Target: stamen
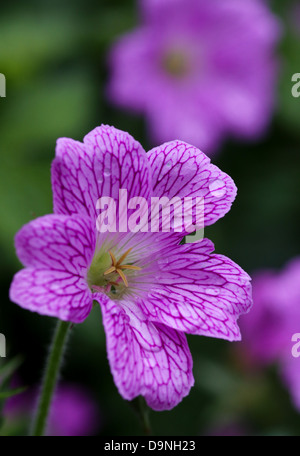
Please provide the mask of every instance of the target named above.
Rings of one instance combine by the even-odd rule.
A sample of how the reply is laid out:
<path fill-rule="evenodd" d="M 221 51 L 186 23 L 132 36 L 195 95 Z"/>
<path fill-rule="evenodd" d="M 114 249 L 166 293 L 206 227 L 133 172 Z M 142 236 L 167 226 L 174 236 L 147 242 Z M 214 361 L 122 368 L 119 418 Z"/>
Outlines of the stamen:
<path fill-rule="evenodd" d="M 137 270 L 141 270 L 141 268 L 137 266 L 131 265 L 121 265 L 120 264 L 119 269 L 126 269 Z"/>
<path fill-rule="evenodd" d="M 109 250 L 109 255 L 110 255 L 112 260 L 113 266 L 116 266 L 117 262 L 115 257 L 113 253 L 110 251 Z"/>
<path fill-rule="evenodd" d="M 106 272 L 105 270 L 104 275 L 110 274 L 111 273 L 115 271 L 117 269 L 115 268 L 117 267 L 114 266 L 110 267 Z"/>
<path fill-rule="evenodd" d="M 125 275 L 121 269 L 116 269 L 116 272 L 119 274 L 123 281 L 126 287 L 128 287 L 128 283 L 127 279 Z"/>
<path fill-rule="evenodd" d="M 126 257 L 127 257 L 130 252 L 131 252 L 132 248 L 131 248 L 127 250 L 121 257 L 118 261 L 118 264 L 121 264 Z"/>

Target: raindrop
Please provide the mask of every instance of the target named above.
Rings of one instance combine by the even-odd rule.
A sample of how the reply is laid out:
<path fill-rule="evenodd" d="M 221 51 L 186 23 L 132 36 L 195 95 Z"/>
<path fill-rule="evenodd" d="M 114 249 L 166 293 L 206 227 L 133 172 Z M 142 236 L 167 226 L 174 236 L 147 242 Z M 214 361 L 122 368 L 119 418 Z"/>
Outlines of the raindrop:
<path fill-rule="evenodd" d="M 206 291 L 206 294 L 213 296 L 218 296 L 220 294 L 220 290 L 217 288 L 206 288 L 205 293 Z"/>
<path fill-rule="evenodd" d="M 169 160 L 169 161 L 165 163 L 162 170 L 162 174 L 161 177 L 163 177 L 163 175 L 169 173 L 171 169 L 173 164 L 171 160 Z"/>
<path fill-rule="evenodd" d="M 149 366 L 153 368 L 154 367 L 158 364 L 157 363 L 155 359 L 154 358 L 150 358 L 149 356 L 148 360 Z"/>
<path fill-rule="evenodd" d="M 209 189 L 212 196 L 219 198 L 223 197 L 226 193 L 226 185 L 224 181 L 217 179 L 218 180 L 211 181 L 209 184 Z"/>
<path fill-rule="evenodd" d="M 104 171 L 104 173 L 103 173 L 105 177 L 109 177 L 111 174 L 111 172 L 109 168 L 105 168 Z"/>
<path fill-rule="evenodd" d="M 169 262 L 168 258 L 162 258 L 158 260 L 158 264 L 161 269 L 164 269 L 167 265 L 168 267 Z"/>

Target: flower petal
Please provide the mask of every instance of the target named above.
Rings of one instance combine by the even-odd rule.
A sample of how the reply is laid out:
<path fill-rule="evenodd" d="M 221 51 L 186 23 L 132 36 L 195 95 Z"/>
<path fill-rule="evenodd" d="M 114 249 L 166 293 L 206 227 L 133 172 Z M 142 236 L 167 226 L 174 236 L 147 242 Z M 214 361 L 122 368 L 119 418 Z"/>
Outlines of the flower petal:
<path fill-rule="evenodd" d="M 119 200 L 119 189 L 128 189 L 128 198 L 135 196 L 149 197 L 150 187 L 150 170 L 146 154 L 141 145 L 127 133 L 108 126 L 102 126 L 91 131 L 85 138 L 83 144 L 67 138 L 60 138 L 57 143 L 56 156 L 52 166 L 52 180 L 54 199 L 54 212 L 62 214 L 71 214 L 78 213 L 95 219 L 97 215 L 96 210 L 96 203 L 100 197 L 109 196 Z"/>
<path fill-rule="evenodd" d="M 77 276 L 84 277 L 87 269 L 93 257 L 95 246 L 95 237 L 96 227 L 93 220 L 79 216 L 48 215 L 32 221 L 26 225 L 17 233 L 15 241 L 17 254 L 22 263 L 27 267 L 52 270 L 65 272 L 66 271 Z"/>
<path fill-rule="evenodd" d="M 68 320 L 78 323 L 83 321 L 90 312 L 92 304 L 92 295 L 88 288 L 85 276 L 94 252 L 95 244 L 95 231 L 93 220 L 78 216 L 49 215 L 37 219 L 24 226 L 16 236 L 16 247 L 19 258 L 27 268 L 19 272 L 15 276 L 10 289 L 10 299 L 24 308 L 49 316 L 54 316 L 63 320 Z"/>
<path fill-rule="evenodd" d="M 198 243 L 179 246 L 170 251 L 168 257 L 162 264 L 161 280 L 147 298 L 140 302 L 143 311 L 149 319 L 166 325 L 180 331 L 230 340 L 241 340 L 240 331 L 236 321 L 241 314 L 248 312 L 252 304 L 250 278 L 240 267 L 227 257 L 221 255 L 211 254 L 214 248 L 213 244 L 205 239 Z"/>
<path fill-rule="evenodd" d="M 228 212 L 236 196 L 237 190 L 233 180 L 216 166 L 210 163 L 209 159 L 205 154 L 195 147 L 180 141 L 173 141 L 151 150 L 148 155 L 151 163 L 154 195 L 159 197 L 166 196 L 171 199 L 176 196 L 183 197 L 194 197 L 204 198 L 204 225 L 207 226 L 214 223 Z"/>
<path fill-rule="evenodd" d="M 40 269 L 33 269 L 29 268 L 20 271 L 15 276 L 11 285 L 10 292 L 10 299 L 17 304 L 26 309 L 40 314 L 60 318 L 58 319 L 80 323 L 87 317 L 92 307 L 92 296 L 87 287 L 85 280 L 68 272 Z"/>
<path fill-rule="evenodd" d="M 154 140 L 159 144 L 175 138 L 179 138 L 183 141 L 196 145 L 206 152 L 210 156 L 217 154 L 219 145 L 221 141 L 226 135 L 225 123 L 223 119 L 217 111 L 212 109 L 213 103 L 205 98 L 198 88 L 199 93 L 195 92 L 195 88 L 191 86 L 191 94 L 186 90 L 182 93 L 177 93 L 176 99 L 173 92 L 170 87 L 169 92 L 165 94 L 164 98 L 160 100 L 158 95 L 156 95 L 157 102 L 147 113 L 147 117 L 150 132 Z M 190 103 L 191 98 L 195 98 L 195 104 Z M 203 87 L 203 91 L 207 95 L 207 90 Z M 181 109 L 177 109 L 180 104 Z"/>
<path fill-rule="evenodd" d="M 144 396 L 149 406 L 155 410 L 168 410 L 177 405 L 189 392 L 194 382 L 192 371 L 192 360 L 185 335 L 163 325 L 150 323 L 137 308 L 133 309 L 131 305 L 127 304 L 124 311 L 117 303 L 108 300 L 105 305 L 102 300 L 101 306 L 103 315 L 103 322 L 107 337 L 107 349 L 111 370 L 116 384 L 120 393 L 125 399 L 130 400 L 140 395 Z"/>

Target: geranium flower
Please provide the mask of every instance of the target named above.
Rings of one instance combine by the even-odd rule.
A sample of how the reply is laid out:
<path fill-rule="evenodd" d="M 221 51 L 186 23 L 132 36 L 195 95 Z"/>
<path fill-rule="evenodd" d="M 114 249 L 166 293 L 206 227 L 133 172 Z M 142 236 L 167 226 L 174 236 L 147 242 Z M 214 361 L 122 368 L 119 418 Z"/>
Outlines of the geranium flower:
<path fill-rule="evenodd" d="M 241 320 L 241 325 L 243 333 L 243 342 L 240 347 L 248 356 L 250 363 L 261 367 L 277 362 L 280 367 L 280 374 L 284 383 L 290 391 L 295 406 L 300 410 L 300 359 L 293 356 L 292 349 L 298 340 L 291 341 L 294 334 L 300 334 L 300 259 L 293 259 L 282 271 L 267 270 L 256 274 L 253 280 L 253 291 L 254 307 L 249 316 Z"/>
<path fill-rule="evenodd" d="M 279 23 L 272 14 L 264 1 L 256 0 L 141 0 L 142 24 L 119 40 L 112 49 L 109 62 L 111 73 L 108 88 L 108 97 L 114 104 L 144 114 L 153 138 L 157 142 L 169 141 L 175 137 L 193 144 L 206 151 L 213 152 L 223 139 L 230 135 L 248 139 L 254 139 L 261 135 L 269 124 L 274 104 L 275 86 L 277 78 L 277 63 L 275 57 L 275 47 L 279 39 L 280 31 Z"/>
<path fill-rule="evenodd" d="M 121 395 L 129 401 L 140 394 L 145 397 L 150 407 L 157 410 L 171 409 L 188 393 L 194 382 L 192 371 L 192 359 L 184 332 L 226 339 L 232 341 L 241 340 L 237 320 L 240 314 L 248 311 L 251 304 L 250 277 L 228 257 L 212 254 L 215 246 L 207 239 L 191 244 L 179 245 L 183 233 L 143 232 L 100 232 L 96 229 L 98 214 L 96 207 L 99 197 L 109 196 L 118 202 L 120 188 L 128 190 L 128 198 L 139 197 L 205 197 L 205 224 L 210 225 L 228 212 L 236 194 L 236 188 L 231 178 L 213 165 L 201 151 L 190 145 L 177 141 L 162 145 L 146 154 L 141 145 L 128 134 L 107 126 L 100 126 L 87 135 L 82 143 L 64 138 L 58 141 L 52 172 L 55 214 L 38 218 L 22 228 L 16 237 L 17 254 L 26 268 L 16 274 L 10 290 L 11 300 L 29 310 L 77 323 L 82 322 L 91 311 L 93 300 L 100 304 L 107 338 L 107 351 L 113 377 Z"/>

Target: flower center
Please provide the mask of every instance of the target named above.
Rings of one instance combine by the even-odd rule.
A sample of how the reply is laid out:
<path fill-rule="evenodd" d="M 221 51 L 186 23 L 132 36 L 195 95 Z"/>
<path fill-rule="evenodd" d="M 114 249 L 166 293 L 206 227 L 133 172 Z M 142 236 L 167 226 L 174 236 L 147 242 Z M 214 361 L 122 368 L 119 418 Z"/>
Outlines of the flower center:
<path fill-rule="evenodd" d="M 188 63 L 186 57 L 183 52 L 177 51 L 171 51 L 164 56 L 163 61 L 163 66 L 166 71 L 173 76 L 178 77 L 180 77 L 185 76 L 188 70 Z"/>
<path fill-rule="evenodd" d="M 87 279 L 89 287 L 92 291 L 99 291 L 114 295 L 118 294 L 128 288 L 128 281 L 124 271 L 135 271 L 141 270 L 141 268 L 132 264 L 123 264 L 123 263 L 130 253 L 133 248 L 130 248 L 117 260 L 115 255 L 110 249 L 108 253 L 99 251 L 93 259 L 87 275 Z"/>

